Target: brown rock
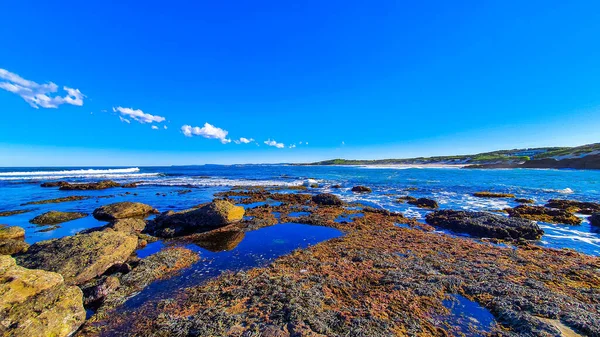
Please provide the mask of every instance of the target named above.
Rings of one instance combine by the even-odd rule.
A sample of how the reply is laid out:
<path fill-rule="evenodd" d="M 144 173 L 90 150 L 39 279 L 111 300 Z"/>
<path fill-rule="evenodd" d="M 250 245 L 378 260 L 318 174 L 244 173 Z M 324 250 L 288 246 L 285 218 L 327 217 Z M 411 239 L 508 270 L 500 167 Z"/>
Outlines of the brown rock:
<path fill-rule="evenodd" d="M 103 206 L 96 209 L 93 213 L 94 218 L 100 220 L 109 221 L 117 219 L 120 219 L 136 217 L 144 217 L 150 214 L 155 214 L 159 212 L 148 205 L 142 203 L 132 202 L 120 202 Z"/>
<path fill-rule="evenodd" d="M 25 234 L 25 230 L 23 228 L 16 226 L 12 226 L 0 225 L 0 240 L 15 239 L 20 239 L 24 238 Z"/>
<path fill-rule="evenodd" d="M 578 225 L 582 223 L 582 219 L 565 210 L 547 208 L 542 206 L 537 206 L 521 205 L 511 209 L 506 209 L 509 216 L 544 222 L 574 225 Z"/>

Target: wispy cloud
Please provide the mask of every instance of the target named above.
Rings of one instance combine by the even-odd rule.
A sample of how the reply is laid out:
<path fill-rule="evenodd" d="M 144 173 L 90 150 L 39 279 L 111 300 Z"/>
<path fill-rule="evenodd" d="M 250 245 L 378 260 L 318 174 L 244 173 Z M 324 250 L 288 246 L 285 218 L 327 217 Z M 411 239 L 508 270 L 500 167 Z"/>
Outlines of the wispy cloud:
<path fill-rule="evenodd" d="M 159 129 L 158 126 L 154 125 L 153 125 L 150 127 L 154 130 L 158 130 Z"/>
<path fill-rule="evenodd" d="M 234 140 L 234 143 L 239 144 L 248 144 L 255 141 L 253 138 L 247 139 L 249 138 L 242 137 L 238 140 Z"/>
<path fill-rule="evenodd" d="M 119 120 L 120 118 L 121 122 L 126 122 L 124 123 L 130 124 L 130 120 L 127 119 L 122 117 L 123 116 L 119 116 Z"/>
<path fill-rule="evenodd" d="M 163 122 L 167 119 L 161 116 L 148 114 L 139 109 L 126 108 L 120 107 L 113 107 L 113 112 L 116 112 L 122 115 L 120 117 L 124 117 L 132 119 L 140 123 L 151 123 L 155 122 L 159 123 Z"/>
<path fill-rule="evenodd" d="M 278 148 L 280 148 L 280 149 L 285 147 L 285 144 L 281 143 L 279 143 L 274 140 L 268 139 L 270 140 L 264 141 L 264 144 Z"/>
<path fill-rule="evenodd" d="M 0 80 L 4 80 L 0 84 L 0 88 L 18 95 L 26 101 L 31 107 L 38 109 L 39 107 L 46 108 L 56 108 L 63 104 L 68 104 L 82 107 L 84 95 L 79 90 L 64 86 L 63 89 L 66 93 L 64 97 L 57 95 L 50 95 L 58 92 L 58 85 L 52 82 L 41 84 L 25 79 L 16 74 L 0 68 Z"/>
<path fill-rule="evenodd" d="M 291 144 L 289 147 L 290 149 L 295 148 L 296 148 L 296 145 L 295 144 Z"/>
<path fill-rule="evenodd" d="M 181 130 L 185 136 L 190 137 L 195 136 L 193 135 L 200 136 L 210 139 L 217 139 L 221 141 L 221 143 L 226 144 L 231 142 L 231 139 L 226 138 L 228 133 L 228 131 L 222 129 L 214 126 L 206 122 L 202 128 L 198 127 L 193 127 L 189 125 L 185 125 L 181 127 Z"/>

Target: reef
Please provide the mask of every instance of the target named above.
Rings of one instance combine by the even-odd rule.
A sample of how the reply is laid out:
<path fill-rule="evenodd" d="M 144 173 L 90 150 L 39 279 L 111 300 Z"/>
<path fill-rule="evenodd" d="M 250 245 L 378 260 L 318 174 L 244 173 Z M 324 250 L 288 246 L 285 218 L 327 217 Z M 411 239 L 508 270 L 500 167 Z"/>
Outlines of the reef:
<path fill-rule="evenodd" d="M 583 202 L 571 200 L 550 199 L 544 207 L 554 208 L 564 210 L 571 213 L 578 213 L 590 215 L 597 212 L 600 212 L 600 204 L 591 202 Z"/>
<path fill-rule="evenodd" d="M 552 209 L 541 206 L 520 205 L 514 208 L 505 209 L 509 216 L 543 222 L 552 223 L 574 225 L 581 225 L 582 219 L 567 211 L 559 209 Z"/>
<path fill-rule="evenodd" d="M 66 222 L 82 218 L 88 216 L 88 214 L 79 212 L 67 212 L 53 211 L 49 211 L 33 218 L 29 222 L 33 224 L 42 225 L 55 225 Z"/>
<path fill-rule="evenodd" d="M 481 192 L 477 192 L 473 193 L 473 196 L 484 198 L 515 198 L 515 194 L 506 193 L 492 192 L 488 191 L 485 191 Z"/>

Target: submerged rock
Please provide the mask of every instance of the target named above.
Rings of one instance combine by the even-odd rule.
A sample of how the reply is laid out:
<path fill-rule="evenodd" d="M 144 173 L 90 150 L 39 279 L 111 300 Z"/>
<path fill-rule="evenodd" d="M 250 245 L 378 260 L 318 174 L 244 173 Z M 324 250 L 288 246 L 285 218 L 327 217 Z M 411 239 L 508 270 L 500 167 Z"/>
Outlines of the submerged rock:
<path fill-rule="evenodd" d="M 42 336 L 48 336 L 59 337 L 68 336 L 75 332 L 84 321 L 86 314 L 83 306 L 81 290 L 75 286 L 68 286 L 64 284 L 63 277 L 59 274 L 41 270 L 27 269 L 16 265 L 15 260 L 7 255 L 0 255 L 0 335 L 5 336 L 23 337 Z"/>
<path fill-rule="evenodd" d="M 372 191 L 372 189 L 368 187 L 364 186 L 356 186 L 351 189 L 352 192 L 363 193 L 371 193 Z"/>
<path fill-rule="evenodd" d="M 119 202 L 114 204 L 105 205 L 94 210 L 93 214 L 94 218 L 100 220 L 109 221 L 117 219 L 131 218 L 134 217 L 144 217 L 150 214 L 156 214 L 159 212 L 151 206 L 142 203 L 132 202 Z"/>
<path fill-rule="evenodd" d="M 418 198 L 420 199 L 410 200 L 409 199 L 408 203 L 416 206 L 421 208 L 436 209 L 439 207 L 438 203 L 434 200 L 426 198 Z"/>
<path fill-rule="evenodd" d="M 19 264 L 29 268 L 41 269 L 60 273 L 64 277 L 66 284 L 81 284 L 103 273 L 109 268 L 115 264 L 124 262 L 133 252 L 137 246 L 137 236 L 126 233 L 111 231 L 100 231 L 86 234 L 79 234 L 52 240 L 38 242 L 31 246 L 26 253 L 18 257 Z"/>
<path fill-rule="evenodd" d="M 115 182 L 111 180 L 105 180 L 100 182 L 92 183 L 84 183 L 76 184 L 64 183 L 60 186 L 59 190 L 100 190 L 115 187 L 121 186 L 120 184 Z"/>
<path fill-rule="evenodd" d="M 37 201 L 28 202 L 23 204 L 21 204 L 21 206 L 30 205 L 47 204 L 54 203 L 60 203 L 74 201 L 86 200 L 92 198 L 89 196 L 71 196 L 67 197 L 64 197 L 52 199 Z"/>
<path fill-rule="evenodd" d="M 27 213 L 33 211 L 33 209 L 29 209 L 25 210 L 21 210 L 5 211 L 0 212 L 0 217 L 3 217 L 15 215 Z"/>
<path fill-rule="evenodd" d="M 79 212 L 66 212 L 54 211 L 50 211 L 38 216 L 37 216 L 29 221 L 30 223 L 40 225 L 53 225 L 62 223 L 82 218 L 88 216 L 88 214 Z"/>
<path fill-rule="evenodd" d="M 509 218 L 489 213 L 447 210 L 442 210 L 428 214 L 426 218 L 428 224 L 457 232 L 470 234 L 475 236 L 514 240 L 522 239 L 535 240 L 539 239 L 544 232 L 538 225 L 530 220 Z"/>
<path fill-rule="evenodd" d="M 16 226 L 12 226 L 0 225 L 0 240 L 13 239 L 20 239 L 24 238 L 25 234 L 25 230 L 23 228 Z"/>
<path fill-rule="evenodd" d="M 594 213 L 591 217 L 590 215 L 589 219 L 591 225 L 600 227 L 600 211 L 599 213 Z"/>
<path fill-rule="evenodd" d="M 533 204 L 535 201 L 532 199 L 520 198 L 516 198 L 514 201 L 518 203 L 527 204 Z"/>
<path fill-rule="evenodd" d="M 312 201 L 320 205 L 339 206 L 344 204 L 344 203 L 340 198 L 333 194 L 327 193 L 321 193 L 323 194 L 319 194 L 312 197 Z"/>
<path fill-rule="evenodd" d="M 477 197 L 488 198 L 515 198 L 515 194 L 505 193 L 492 192 L 488 191 L 484 191 L 482 192 L 477 192 L 473 194 L 473 195 Z"/>
<path fill-rule="evenodd" d="M 0 255 L 13 255 L 19 253 L 21 253 L 27 251 L 29 244 L 28 244 L 22 240 L 8 239 L 4 240 L 0 240 Z"/>
<path fill-rule="evenodd" d="M 577 213 L 586 214 L 590 215 L 596 212 L 600 212 L 600 204 L 591 202 L 581 202 L 572 200 L 550 199 L 544 207 L 554 208 L 564 210 L 573 213 Z"/>
<path fill-rule="evenodd" d="M 542 206 L 536 206 L 522 205 L 517 207 L 506 209 L 507 213 L 512 217 L 522 218 L 537 221 L 552 223 L 575 225 L 581 224 L 582 219 L 564 210 L 547 208 Z"/>
<path fill-rule="evenodd" d="M 212 252 L 230 251 L 237 247 L 245 237 L 245 233 L 243 231 L 236 228 L 229 229 L 223 228 L 204 233 L 191 235 L 184 238 L 203 248 Z"/>
<path fill-rule="evenodd" d="M 209 230 L 222 227 L 228 224 L 241 221 L 245 212 L 244 208 L 240 206 L 236 206 L 229 202 L 224 200 L 217 200 L 197 208 L 177 212 L 169 211 L 162 214 L 149 224 L 148 232 L 156 236 L 171 237 Z"/>
<path fill-rule="evenodd" d="M 69 183 L 65 181 L 57 181 L 55 182 L 46 182 L 41 184 L 40 186 L 45 188 L 50 187 L 61 187 L 67 185 L 69 185 Z"/>
<path fill-rule="evenodd" d="M 397 199 L 397 202 L 402 203 L 407 202 L 411 203 L 412 202 L 416 202 L 417 200 L 417 198 L 410 196 L 402 196 Z"/>

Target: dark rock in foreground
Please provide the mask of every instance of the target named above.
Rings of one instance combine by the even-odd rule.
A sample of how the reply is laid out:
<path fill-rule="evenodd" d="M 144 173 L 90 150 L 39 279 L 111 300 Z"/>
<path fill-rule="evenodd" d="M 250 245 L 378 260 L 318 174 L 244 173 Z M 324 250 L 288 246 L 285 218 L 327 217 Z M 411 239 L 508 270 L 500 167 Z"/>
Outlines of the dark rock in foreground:
<path fill-rule="evenodd" d="M 514 217 L 550 223 L 577 225 L 581 224 L 582 219 L 566 211 L 558 209 L 552 209 L 541 206 L 536 206 L 522 205 L 517 207 L 506 209 L 507 213 L 512 217 Z"/>
<path fill-rule="evenodd" d="M 72 184 L 68 183 L 60 185 L 60 190 L 100 190 L 115 187 L 121 186 L 121 184 L 115 182 L 110 180 L 106 180 L 95 183 L 90 183 Z"/>
<path fill-rule="evenodd" d="M 474 212 L 447 210 L 441 210 L 427 215 L 426 219 L 428 224 L 457 232 L 469 234 L 480 237 L 488 237 L 501 239 L 516 240 L 520 239 L 535 240 L 539 239 L 544 232 L 538 225 L 530 220 L 509 218 L 493 214 L 482 212 Z"/>
<path fill-rule="evenodd" d="M 17 266 L 14 259 L 5 255 L 0 255 L 0 308 L 0 332 L 1 336 L 23 337 L 42 336 L 65 337 L 74 333 L 84 321 L 86 316 L 82 301 L 82 292 L 78 287 L 65 285 L 62 276 L 56 273 L 40 270 L 32 270 Z"/>
<path fill-rule="evenodd" d="M 573 213 L 577 213 L 586 214 L 590 215 L 597 212 L 600 212 L 600 204 L 591 202 L 583 202 L 571 200 L 550 199 L 545 206 L 550 208 L 554 208 L 564 210 Z"/>
<path fill-rule="evenodd" d="M 215 200 L 215 201 L 197 208 L 177 212 L 169 211 L 162 214 L 149 223 L 147 230 L 152 235 L 163 237 L 173 237 L 222 227 L 228 224 L 241 221 L 245 212 L 244 208 L 240 206 L 236 206 L 229 202 L 224 200 Z"/>
<path fill-rule="evenodd" d="M 364 186 L 356 186 L 351 189 L 352 192 L 363 193 L 371 193 L 372 191 L 372 189 L 368 187 Z"/>
<path fill-rule="evenodd" d="M 594 213 L 593 215 L 589 217 L 589 222 L 590 220 L 591 225 L 600 227 L 600 213 Z"/>
<path fill-rule="evenodd" d="M 132 202 L 120 202 L 103 206 L 96 209 L 93 213 L 94 218 L 100 220 L 109 221 L 117 219 L 120 219 L 136 217 L 144 217 L 150 214 L 156 214 L 159 212 L 151 206 L 142 203 Z"/>
<path fill-rule="evenodd" d="M 87 216 L 89 214 L 77 212 L 67 212 L 53 211 L 49 211 L 30 220 L 29 222 L 33 224 L 42 225 L 53 225 L 62 223 L 82 218 Z"/>
<path fill-rule="evenodd" d="M 343 205 L 344 203 L 340 198 L 333 194 L 327 193 L 321 193 L 323 194 L 319 194 L 312 197 L 312 201 L 319 205 L 328 205 L 330 206 Z"/>
<path fill-rule="evenodd" d="M 432 209 L 436 209 L 439 207 L 438 203 L 434 200 L 426 198 L 418 198 L 420 199 L 410 200 L 409 199 L 408 203 L 416 206 L 422 208 Z"/>
<path fill-rule="evenodd" d="M 115 264 L 124 262 L 133 252 L 137 246 L 138 240 L 136 236 L 125 233 L 110 231 L 103 231 L 86 234 L 80 234 L 47 241 L 42 241 L 30 246 L 27 252 L 17 258 L 20 265 L 29 268 L 41 269 L 56 272 L 63 276 L 66 284 L 81 284 L 103 273 L 109 268 Z"/>
<path fill-rule="evenodd" d="M 25 231 L 23 228 L 16 226 L 12 226 L 0 225 L 0 240 L 13 239 L 22 239 L 25 235 Z"/>

